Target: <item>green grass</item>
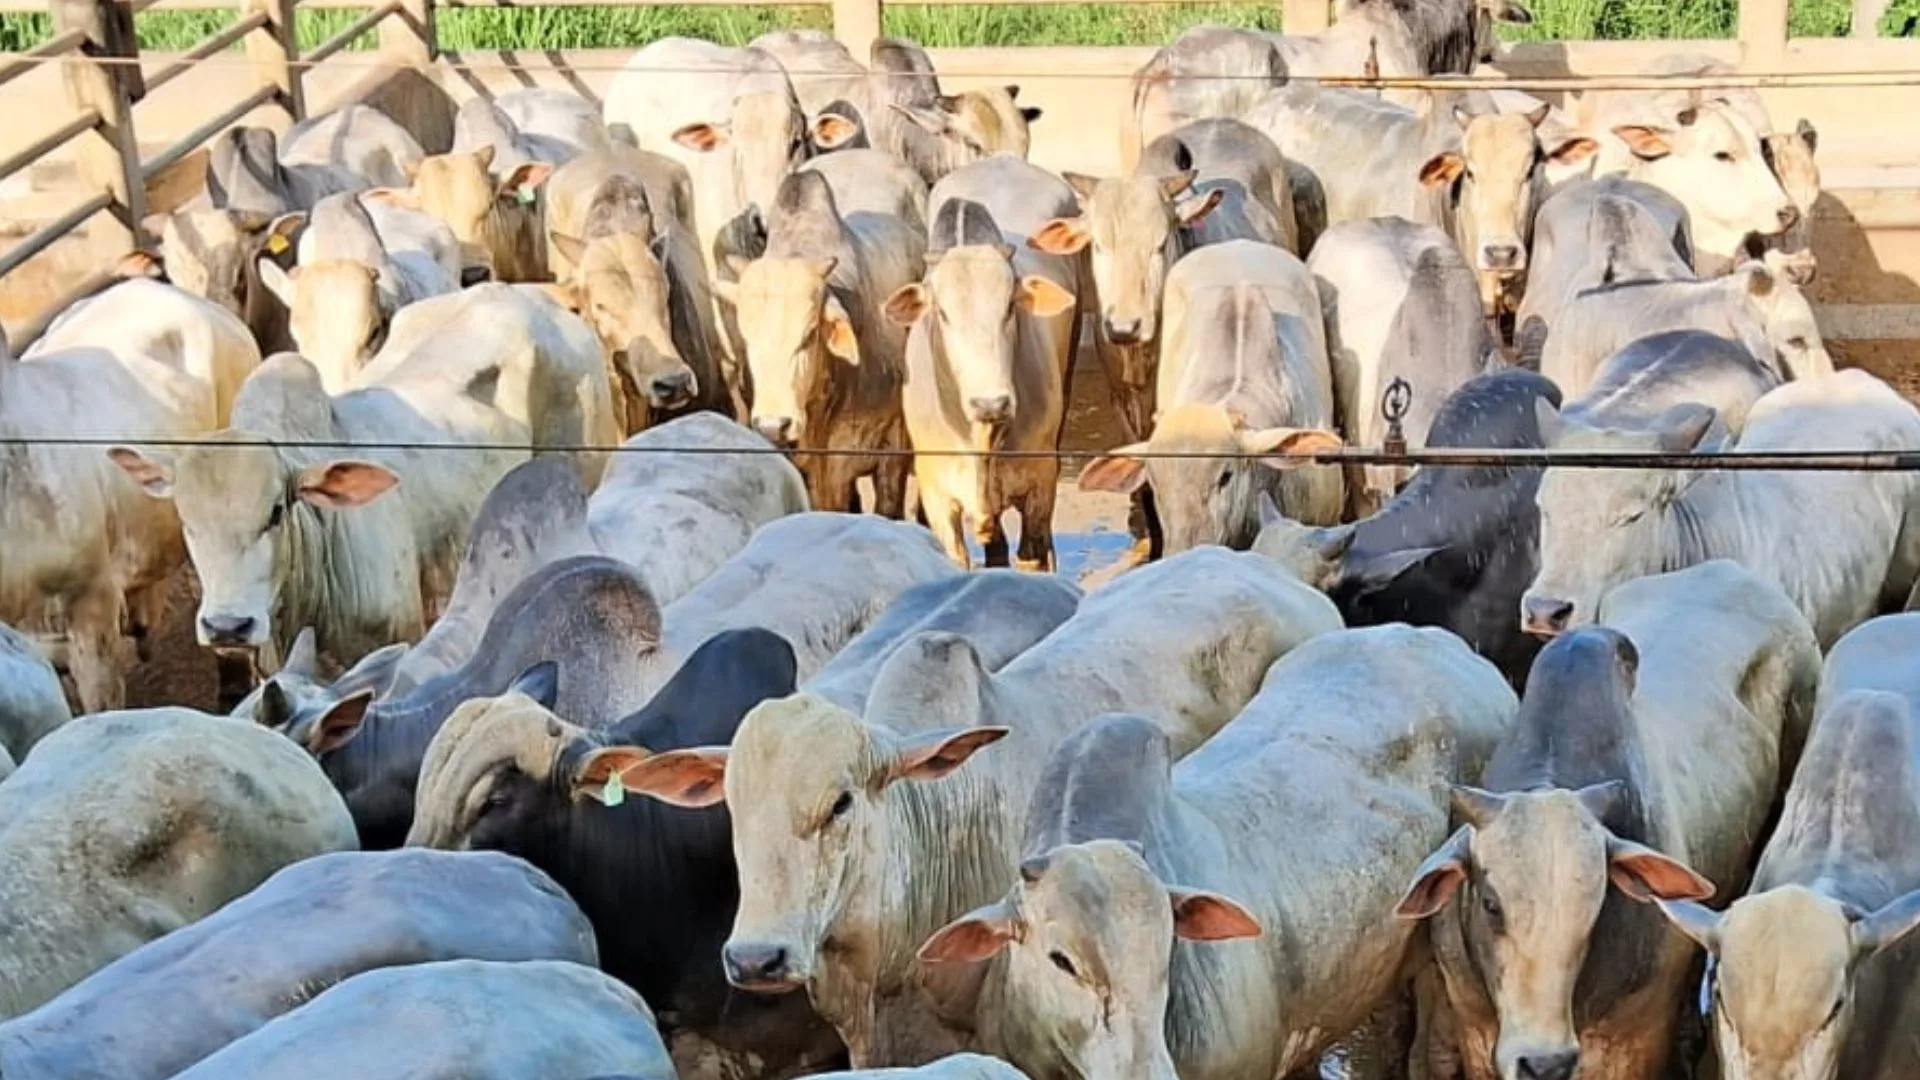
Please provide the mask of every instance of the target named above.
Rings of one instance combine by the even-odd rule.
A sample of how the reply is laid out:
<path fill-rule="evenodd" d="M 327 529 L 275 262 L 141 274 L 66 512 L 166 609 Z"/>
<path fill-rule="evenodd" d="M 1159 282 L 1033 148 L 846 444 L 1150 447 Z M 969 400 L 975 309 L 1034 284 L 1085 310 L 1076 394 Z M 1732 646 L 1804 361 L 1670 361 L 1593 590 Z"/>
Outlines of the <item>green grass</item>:
<path fill-rule="evenodd" d="M 1279 4 L 1217 3 L 892 7 L 885 10 L 885 29 L 931 46 L 1136 45 L 1164 42 L 1188 26 L 1206 22 L 1274 29 L 1279 27 Z M 440 12 L 437 21 L 442 47 L 455 50 L 510 49 L 536 50 L 633 47 L 664 36 L 688 34 L 736 45 L 774 28 L 829 26 L 827 7 L 661 7 L 483 9 Z M 1508 29 L 1513 40 L 1731 38 L 1735 29 L 1737 0 L 1533 0 L 1534 26 Z M 232 12 L 155 12 L 138 19 L 142 48 L 178 51 L 231 21 Z M 1792 0 L 1791 19 L 1795 37 L 1843 36 L 1850 25 L 1850 0 Z M 50 36 L 49 18 L 39 15 L 0 15 L 0 51 L 28 48 Z M 303 48 L 325 40 L 359 15 L 349 11 L 301 11 L 297 25 Z M 1883 35 L 1913 35 L 1920 18 L 1920 0 L 1896 0 L 1882 24 Z M 362 37 L 360 47 L 371 47 L 376 35 Z"/>

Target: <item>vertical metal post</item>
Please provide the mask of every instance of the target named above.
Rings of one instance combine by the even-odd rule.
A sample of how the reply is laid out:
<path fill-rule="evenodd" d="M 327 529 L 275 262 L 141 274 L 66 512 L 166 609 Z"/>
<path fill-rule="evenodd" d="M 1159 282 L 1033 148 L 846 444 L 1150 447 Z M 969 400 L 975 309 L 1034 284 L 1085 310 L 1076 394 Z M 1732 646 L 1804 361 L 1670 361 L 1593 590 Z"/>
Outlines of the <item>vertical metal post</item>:
<path fill-rule="evenodd" d="M 293 123 L 305 118 L 305 111 L 302 74 L 293 66 L 298 50 L 295 20 L 296 0 L 243 0 L 240 11 L 243 16 L 256 12 L 265 13 L 267 25 L 247 36 L 243 45 L 260 82 L 276 87 L 278 102 Z"/>
<path fill-rule="evenodd" d="M 398 12 L 380 23 L 379 34 L 382 52 L 394 62 L 425 68 L 437 58 L 437 35 L 435 25 L 435 6 L 433 0 L 402 0 Z"/>
<path fill-rule="evenodd" d="M 89 186 L 106 191 L 113 199 L 108 208 L 111 222 L 106 231 L 93 234 L 129 249 L 142 243 L 141 221 L 146 212 L 138 143 L 133 129 L 132 106 L 144 93 L 144 81 L 137 63 L 139 53 L 130 8 L 113 0 L 51 0 L 51 13 L 56 32 L 78 29 L 86 36 L 76 55 L 60 65 L 69 100 L 77 110 L 95 109 L 101 118 L 94 136 L 83 135 L 73 144 L 81 176 Z"/>

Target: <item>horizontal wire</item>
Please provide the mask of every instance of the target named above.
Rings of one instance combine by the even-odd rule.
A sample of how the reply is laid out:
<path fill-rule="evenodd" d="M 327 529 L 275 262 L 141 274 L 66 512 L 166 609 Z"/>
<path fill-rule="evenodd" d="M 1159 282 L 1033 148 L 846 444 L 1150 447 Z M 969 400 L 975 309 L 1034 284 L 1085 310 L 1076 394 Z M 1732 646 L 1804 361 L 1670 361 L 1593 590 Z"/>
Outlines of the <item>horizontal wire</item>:
<path fill-rule="evenodd" d="M 1920 451 L 1850 450 L 1666 452 L 1465 448 L 1425 448 L 1393 453 L 1381 448 L 1348 447 L 1338 450 L 1291 454 L 1228 451 L 1129 451 L 1125 456 L 1141 460 L 1282 460 L 1304 464 L 1394 464 L 1469 467 L 1477 466 L 1666 469 L 1676 471 L 1791 471 L 1892 472 L 1920 471 Z M 301 440 L 249 442 L 203 438 L 64 436 L 0 436 L 0 447 L 51 447 L 258 448 L 351 451 L 433 451 L 652 454 L 874 458 L 924 457 L 1023 460 L 1089 461 L 1109 455 L 1113 451 L 850 448 L 797 449 L 696 446 L 495 443 L 361 442 L 342 440 Z"/>
<path fill-rule="evenodd" d="M 1463 76 L 1398 76 L 1326 75 L 1298 76 L 1296 81 L 1358 89 L 1423 89 L 1612 90 L 1900 87 L 1920 86 L 1920 70 L 1894 71 L 1836 71 L 1653 75 L 1642 73 L 1552 76 L 1467 75 Z M 531 63 L 504 57 L 507 53 L 575 51 L 547 49 L 443 50 L 433 65 L 454 71 L 582 72 L 606 71 L 672 75 L 752 74 L 756 69 L 665 65 L 630 67 L 625 63 Z M 132 66 L 153 62 L 169 54 L 155 52 L 150 56 L 35 55 L 24 53 L 0 53 L 0 61 L 27 64 L 81 64 L 95 66 Z M 939 71 L 946 78 L 1087 79 L 1133 79 L 1136 73 L 1120 71 L 1055 71 Z M 407 62 L 347 55 L 331 55 L 321 60 L 289 59 L 285 66 L 296 69 L 389 69 L 408 66 Z M 1195 76 L 1162 75 L 1155 81 L 1274 81 L 1266 74 L 1210 74 Z M 245 56 L 214 55 L 194 63 L 254 67 L 256 62 Z M 788 77 L 857 77 L 857 73 L 829 70 L 785 69 Z M 464 57 L 467 52 L 501 53 L 499 58 L 447 60 L 448 55 Z"/>

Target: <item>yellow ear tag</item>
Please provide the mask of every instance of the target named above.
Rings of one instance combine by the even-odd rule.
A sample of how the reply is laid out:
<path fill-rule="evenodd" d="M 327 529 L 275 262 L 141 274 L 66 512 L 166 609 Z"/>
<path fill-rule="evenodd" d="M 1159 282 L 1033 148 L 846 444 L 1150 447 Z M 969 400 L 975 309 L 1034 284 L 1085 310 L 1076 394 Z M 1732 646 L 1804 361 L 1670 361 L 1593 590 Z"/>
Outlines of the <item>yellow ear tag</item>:
<path fill-rule="evenodd" d="M 279 233 L 272 233 L 266 241 L 266 250 L 271 254 L 276 256 L 281 254 L 289 249 L 290 243 L 286 237 Z"/>

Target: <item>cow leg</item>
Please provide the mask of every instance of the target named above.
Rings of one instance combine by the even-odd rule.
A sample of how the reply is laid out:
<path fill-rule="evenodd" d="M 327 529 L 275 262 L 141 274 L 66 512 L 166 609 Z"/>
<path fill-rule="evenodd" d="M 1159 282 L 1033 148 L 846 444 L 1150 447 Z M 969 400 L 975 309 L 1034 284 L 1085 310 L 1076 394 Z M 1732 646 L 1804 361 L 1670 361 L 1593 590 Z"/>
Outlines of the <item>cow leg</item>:
<path fill-rule="evenodd" d="M 1054 510 L 1055 488 L 1051 485 L 1038 485 L 1019 500 L 1018 507 L 1021 517 L 1021 532 L 1015 564 L 1019 570 L 1037 572 L 1052 572 L 1057 564 L 1052 532 L 1052 519 Z"/>
<path fill-rule="evenodd" d="M 949 556 L 963 571 L 971 569 L 970 555 L 964 541 L 964 513 L 957 501 L 945 500 L 944 513 L 937 512 L 942 509 L 941 503 L 923 482 L 921 486 L 921 505 L 928 519 L 928 526 Z"/>
<path fill-rule="evenodd" d="M 834 467 L 835 459 L 822 459 L 817 465 L 802 470 L 806 478 L 811 509 L 818 511 L 851 512 L 857 509 L 857 494 L 855 480 L 844 475 Z"/>
<path fill-rule="evenodd" d="M 138 659 L 142 662 L 150 660 L 154 637 L 160 630 L 168 605 L 170 579 L 164 579 L 130 591 L 126 599 L 126 614 L 129 634 L 134 640 Z"/>
<path fill-rule="evenodd" d="M 975 524 L 975 535 L 984 552 L 984 565 L 989 568 L 1003 568 L 1009 565 L 1009 552 L 999 513 L 1005 507 L 990 507 Z"/>
<path fill-rule="evenodd" d="M 1452 1006 L 1446 995 L 1444 982 L 1436 967 L 1429 965 L 1413 977 L 1412 988 L 1415 1001 L 1415 1020 L 1408 1072 L 1410 1080 L 1458 1080 L 1461 1068 L 1452 1022 Z"/>
<path fill-rule="evenodd" d="M 124 598 L 118 588 L 105 583 L 74 603 L 69 612 L 68 641 L 69 668 L 82 712 L 91 713 L 123 708 L 125 695 L 124 680 L 119 661 Z"/>
<path fill-rule="evenodd" d="M 890 455 L 881 459 L 873 473 L 873 480 L 875 500 L 874 513 L 898 521 L 906 518 L 907 482 L 912 460 L 907 455 Z"/>

